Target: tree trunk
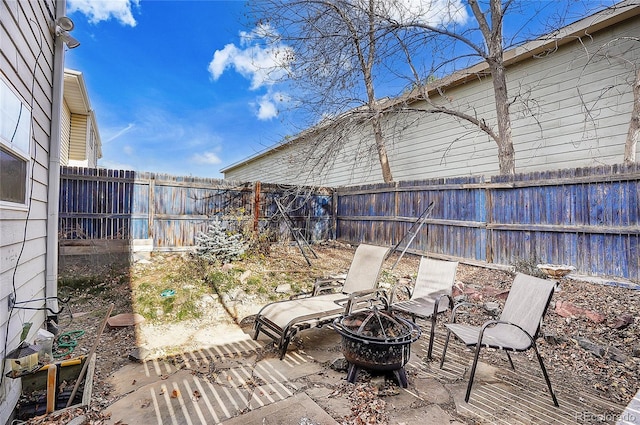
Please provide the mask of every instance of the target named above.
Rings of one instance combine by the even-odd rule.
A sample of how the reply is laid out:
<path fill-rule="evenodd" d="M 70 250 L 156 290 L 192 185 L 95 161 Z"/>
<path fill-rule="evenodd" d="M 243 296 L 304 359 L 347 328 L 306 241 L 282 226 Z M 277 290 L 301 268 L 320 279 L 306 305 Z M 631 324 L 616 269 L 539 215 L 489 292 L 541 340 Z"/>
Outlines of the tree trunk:
<path fill-rule="evenodd" d="M 625 145 L 624 158 L 624 164 L 636 163 L 636 152 L 638 141 L 640 138 L 640 70 L 638 70 L 633 87 L 633 97 L 634 99 L 628 133 Z"/>
<path fill-rule="evenodd" d="M 496 141 L 498 145 L 498 154 L 500 174 L 504 175 L 508 174 L 515 175 L 515 153 L 512 138 L 512 132 L 510 118 L 506 79 L 504 66 L 501 59 L 498 63 L 490 64 L 494 90 L 496 110 L 496 116 L 498 127 L 498 133 L 499 137 Z"/>
<path fill-rule="evenodd" d="M 498 136 L 495 140 L 498 146 L 498 156 L 500 175 L 515 175 L 515 153 L 513 145 L 505 69 L 503 54 L 502 22 L 505 14 L 501 0 L 490 0 L 491 27 L 487 21 L 486 16 L 482 11 L 477 0 L 467 0 L 478 23 L 488 50 L 488 55 L 484 57 L 491 71 L 494 93 L 494 98 L 496 109 L 496 117 L 498 128 Z"/>
<path fill-rule="evenodd" d="M 387 183 L 393 182 L 393 179 L 390 166 L 388 159 L 385 143 L 385 139 L 383 135 L 381 123 L 380 122 L 379 113 L 376 113 L 372 121 L 372 124 L 374 133 L 375 141 L 384 182 Z"/>

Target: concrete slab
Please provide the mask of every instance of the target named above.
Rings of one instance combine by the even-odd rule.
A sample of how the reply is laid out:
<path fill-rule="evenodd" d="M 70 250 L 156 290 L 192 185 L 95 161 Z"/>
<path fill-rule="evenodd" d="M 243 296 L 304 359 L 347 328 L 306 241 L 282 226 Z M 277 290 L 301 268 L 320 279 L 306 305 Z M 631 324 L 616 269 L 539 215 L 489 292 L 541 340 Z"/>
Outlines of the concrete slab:
<path fill-rule="evenodd" d="M 264 369 L 272 371 L 272 375 L 277 379 L 290 381 L 298 379 L 304 376 L 313 375 L 319 373 L 325 369 L 322 365 L 300 355 L 296 355 L 294 354 L 288 354 L 282 361 L 277 358 L 270 358 L 261 360 L 257 363 Z"/>
<path fill-rule="evenodd" d="M 313 401 L 309 396 L 304 393 L 299 393 L 285 400 L 254 410 L 232 419 L 222 422 L 223 425 L 334 425 L 339 424 Z"/>
<path fill-rule="evenodd" d="M 455 419 L 438 405 L 434 404 L 406 409 L 389 408 L 389 413 L 390 423 L 401 425 L 421 424 L 440 425 L 462 425 L 462 423 L 454 420 Z"/>

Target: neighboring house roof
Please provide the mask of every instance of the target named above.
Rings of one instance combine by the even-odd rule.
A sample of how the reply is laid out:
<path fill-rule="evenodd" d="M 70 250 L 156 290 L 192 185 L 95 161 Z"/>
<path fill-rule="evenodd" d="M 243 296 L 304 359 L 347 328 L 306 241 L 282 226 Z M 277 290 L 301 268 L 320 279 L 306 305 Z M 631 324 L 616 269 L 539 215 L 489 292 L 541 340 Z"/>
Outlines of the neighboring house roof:
<path fill-rule="evenodd" d="M 636 0 L 625 0 L 609 8 L 603 10 L 544 36 L 511 49 L 504 52 L 504 60 L 507 67 L 529 59 L 535 56 L 554 51 L 561 46 L 604 29 L 608 28 L 633 17 L 640 15 L 640 3 Z M 461 70 L 427 85 L 428 94 L 438 94 L 440 89 L 460 86 L 473 79 L 477 79 L 479 75 L 488 75 L 490 71 L 487 63 L 483 61 L 468 68 Z M 297 135 L 258 152 L 240 161 L 234 163 L 220 170 L 224 173 L 237 169 L 297 142 L 311 133 L 322 130 L 323 123 Z M 381 99 L 381 102 L 390 102 L 385 108 L 391 107 L 395 104 L 410 103 L 420 100 L 419 89 L 393 99 Z"/>
<path fill-rule="evenodd" d="M 99 133 L 95 115 L 90 103 L 88 94 L 82 72 L 75 70 L 65 68 L 64 73 L 64 99 L 72 114 L 87 115 L 91 122 L 91 127 L 95 130 L 97 157 L 101 159 L 102 155 L 100 133 Z"/>

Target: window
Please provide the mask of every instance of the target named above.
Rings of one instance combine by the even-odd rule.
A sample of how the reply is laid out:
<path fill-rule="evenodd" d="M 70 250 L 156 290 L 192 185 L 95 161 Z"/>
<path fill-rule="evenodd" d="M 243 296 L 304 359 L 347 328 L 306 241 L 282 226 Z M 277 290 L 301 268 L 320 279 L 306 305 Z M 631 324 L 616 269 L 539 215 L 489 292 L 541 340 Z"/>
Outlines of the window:
<path fill-rule="evenodd" d="M 30 131 L 31 113 L 28 107 L 9 86 L 4 80 L 0 79 L 0 202 L 26 205 L 27 201 L 26 189 L 28 176 L 28 165 L 30 158 Z"/>

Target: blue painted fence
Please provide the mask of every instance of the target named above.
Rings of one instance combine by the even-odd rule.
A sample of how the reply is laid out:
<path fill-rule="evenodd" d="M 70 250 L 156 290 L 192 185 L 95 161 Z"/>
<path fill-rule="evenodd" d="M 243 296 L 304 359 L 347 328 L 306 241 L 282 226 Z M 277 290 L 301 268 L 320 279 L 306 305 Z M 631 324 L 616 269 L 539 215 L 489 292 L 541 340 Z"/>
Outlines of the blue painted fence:
<path fill-rule="evenodd" d="M 462 259 L 468 262 L 514 265 L 520 262 L 568 263 L 584 274 L 620 277 L 640 282 L 640 165 L 629 165 L 552 171 L 506 176 L 493 176 L 489 182 L 482 177 L 424 180 L 328 189 L 304 189 L 259 183 L 236 183 L 223 180 L 172 176 L 125 171 L 63 167 L 61 172 L 60 237 L 62 241 L 80 239 L 154 239 L 155 250 L 168 251 L 193 247 L 196 233 L 204 230 L 211 219 L 218 216 L 230 227 L 249 227 L 258 232 L 270 231 L 277 237 L 290 237 L 290 232 L 278 210 L 275 199 L 280 201 L 298 229 L 311 241 L 334 238 L 351 243 L 363 242 L 393 246 L 407 235 L 416 220 L 433 200 L 435 207 L 409 248 L 409 252 Z"/>

